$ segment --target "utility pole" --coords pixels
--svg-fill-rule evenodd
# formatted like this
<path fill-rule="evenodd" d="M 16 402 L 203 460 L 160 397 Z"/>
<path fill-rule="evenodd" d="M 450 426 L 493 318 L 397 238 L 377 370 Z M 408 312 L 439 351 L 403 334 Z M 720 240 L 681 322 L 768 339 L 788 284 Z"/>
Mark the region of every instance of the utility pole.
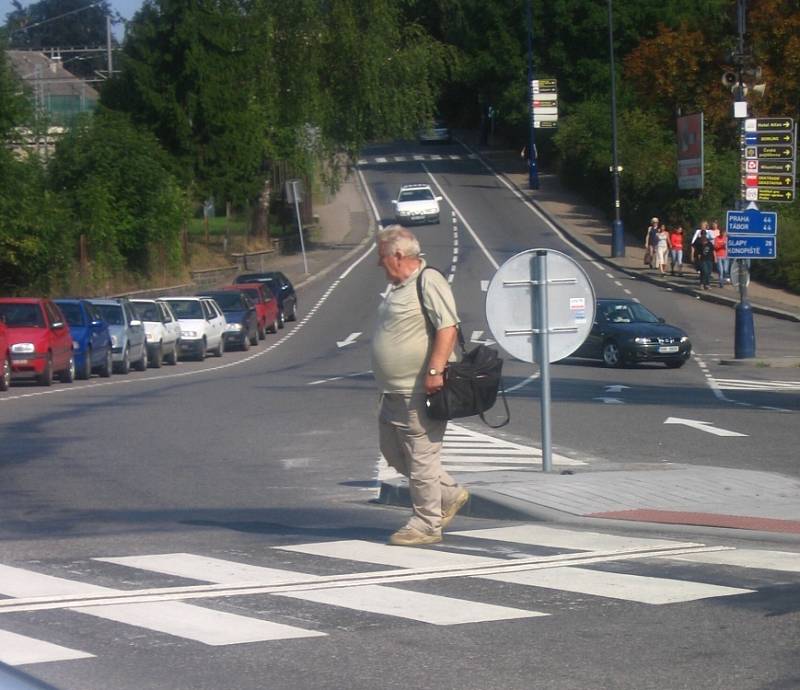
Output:
<path fill-rule="evenodd" d="M 107 61 L 108 79 L 112 77 L 113 70 L 112 47 L 112 34 L 111 19 L 110 15 L 106 15 L 106 47 Z"/>
<path fill-rule="evenodd" d="M 612 226 L 612 238 L 611 257 L 625 257 L 625 243 L 623 222 L 621 216 L 620 187 L 620 173 L 622 169 L 619 164 L 618 153 L 616 86 L 613 32 L 613 0 L 608 0 L 608 25 L 610 60 L 611 88 L 612 153 L 612 171 L 614 203 L 614 220 Z"/>

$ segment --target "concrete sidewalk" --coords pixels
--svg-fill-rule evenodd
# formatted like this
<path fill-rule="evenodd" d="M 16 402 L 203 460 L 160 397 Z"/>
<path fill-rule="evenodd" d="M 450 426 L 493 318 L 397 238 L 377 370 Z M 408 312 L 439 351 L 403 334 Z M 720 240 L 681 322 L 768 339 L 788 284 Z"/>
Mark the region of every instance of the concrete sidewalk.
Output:
<path fill-rule="evenodd" d="M 641 464 L 633 468 L 608 463 L 577 468 L 557 465 L 555 473 L 541 473 L 534 464 L 520 471 L 455 473 L 456 478 L 470 489 L 472 498 L 461 514 L 477 516 L 593 525 L 618 529 L 627 525 L 638 530 L 663 530 L 666 524 L 685 530 L 762 539 L 800 541 L 800 480 L 768 472 L 684 465 Z M 330 203 L 315 207 L 320 219 L 318 234 L 306 249 L 307 273 L 300 253 L 270 257 L 270 270 L 281 270 L 300 287 L 342 266 L 345 261 L 367 250 L 375 225 L 357 175 L 351 175 Z M 610 230 L 601 213 L 583 202 L 548 175 L 543 182 L 543 189 L 534 194 L 525 190 L 528 172 L 513 151 L 479 150 L 485 161 L 530 199 L 566 236 L 597 257 L 609 261 Z M 662 278 L 643 267 L 640 248 L 630 248 L 628 257 L 613 262 L 619 269 L 655 283 L 669 282 L 677 289 L 694 290 L 700 298 L 736 299 L 732 288 L 723 289 L 721 295 L 710 296 L 691 285 L 691 279 Z M 750 297 L 765 313 L 800 321 L 800 297 L 751 283 Z M 397 505 L 409 505 L 406 480 L 382 481 L 380 502 Z"/>

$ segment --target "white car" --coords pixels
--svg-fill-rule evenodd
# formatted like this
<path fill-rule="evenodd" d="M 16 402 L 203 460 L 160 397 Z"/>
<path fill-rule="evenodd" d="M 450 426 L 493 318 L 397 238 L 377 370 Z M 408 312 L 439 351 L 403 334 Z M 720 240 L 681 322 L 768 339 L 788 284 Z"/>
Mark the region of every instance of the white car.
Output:
<path fill-rule="evenodd" d="M 168 297 L 163 299 L 170 307 L 180 324 L 181 330 L 179 349 L 181 356 L 192 356 L 200 361 L 204 360 L 209 351 L 221 357 L 224 352 L 224 341 L 223 334 L 227 327 L 227 322 L 219 307 L 213 299 L 193 296 L 191 297 Z"/>
<path fill-rule="evenodd" d="M 434 194 L 429 184 L 408 184 L 401 186 L 397 199 L 392 201 L 395 211 L 396 221 L 400 224 L 406 225 L 416 223 L 439 223 L 440 213 L 439 203 L 443 198 Z"/>
<path fill-rule="evenodd" d="M 130 303 L 136 315 L 144 324 L 149 365 L 156 368 L 161 367 L 163 360 L 172 365 L 177 364 L 181 334 L 181 328 L 180 324 L 167 303 L 160 300 L 146 299 L 132 299 Z"/>
<path fill-rule="evenodd" d="M 452 135 L 450 130 L 442 119 L 436 119 L 429 125 L 422 128 L 418 133 L 418 139 L 421 144 L 430 143 L 452 143 Z"/>

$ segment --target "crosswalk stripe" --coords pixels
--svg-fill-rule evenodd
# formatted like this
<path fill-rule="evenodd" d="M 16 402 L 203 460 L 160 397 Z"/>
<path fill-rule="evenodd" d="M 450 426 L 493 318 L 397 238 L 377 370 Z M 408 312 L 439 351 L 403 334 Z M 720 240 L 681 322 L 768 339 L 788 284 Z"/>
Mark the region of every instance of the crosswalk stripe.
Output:
<path fill-rule="evenodd" d="M 536 611 L 531 611 L 464 600 L 377 585 L 366 585 L 357 587 L 328 589 L 320 589 L 304 592 L 281 593 L 276 596 L 286 597 L 419 621 L 435 625 L 448 625 L 517 619 L 544 616 L 549 614 Z"/>
<path fill-rule="evenodd" d="M 699 546 L 697 543 L 669 540 L 620 536 L 596 532 L 574 531 L 539 525 L 528 524 L 515 526 L 450 532 L 455 535 L 528 545 L 534 545 L 580 551 L 595 551 L 619 549 L 636 549 L 681 548 Z"/>
<path fill-rule="evenodd" d="M 800 382 L 790 381 L 771 381 L 749 380 L 725 379 L 714 379 L 716 385 L 723 390 L 736 390 L 757 391 L 762 390 L 787 391 L 800 390 Z"/>
<path fill-rule="evenodd" d="M 95 558 L 95 560 L 191 579 L 222 584 L 261 584 L 266 585 L 281 584 L 313 580 L 314 576 L 300 572 L 257 566 L 187 553 L 171 553 L 139 556 Z"/>
<path fill-rule="evenodd" d="M 711 564 L 728 565 L 747 568 L 771 570 L 800 573 L 800 553 L 752 549 L 738 549 L 733 551 L 703 554 L 688 554 L 674 557 L 674 560 L 687 561 Z"/>
<path fill-rule="evenodd" d="M 427 549 L 411 549 L 357 540 L 332 541 L 277 547 L 276 549 L 306 554 L 402 568 L 428 568 L 456 566 L 479 565 L 505 562 L 503 559 Z"/>
<path fill-rule="evenodd" d="M 0 629 L 0 662 L 13 666 L 25 664 L 72 660 L 95 657 L 93 654 L 51 643 Z"/>
<path fill-rule="evenodd" d="M 467 464 L 463 465 L 447 463 L 447 468 L 448 472 L 461 473 L 494 472 L 511 471 L 519 471 L 521 468 L 519 464 L 514 465 L 504 462 L 500 464 Z"/>
<path fill-rule="evenodd" d="M 198 641 L 211 645 L 232 644 L 255 641 L 319 636 L 325 634 L 213 610 L 181 602 L 115 604 L 84 607 L 70 607 L 74 611 Z M 113 596 L 124 591 L 46 575 L 14 567 L 0 565 L 0 594 L 13 597 L 59 596 L 64 595 L 78 596 L 108 594 Z"/>
<path fill-rule="evenodd" d="M 702 599 L 751 593 L 752 590 L 727 587 L 696 582 L 609 572 L 575 567 L 564 567 L 545 570 L 478 576 L 479 578 L 501 582 L 546 588 L 649 604 L 659 605 L 691 601 Z"/>

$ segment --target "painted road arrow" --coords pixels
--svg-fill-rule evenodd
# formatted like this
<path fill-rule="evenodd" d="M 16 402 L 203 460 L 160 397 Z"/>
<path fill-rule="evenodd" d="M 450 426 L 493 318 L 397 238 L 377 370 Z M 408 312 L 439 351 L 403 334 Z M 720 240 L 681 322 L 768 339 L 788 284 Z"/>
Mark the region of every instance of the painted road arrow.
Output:
<path fill-rule="evenodd" d="M 624 389 L 629 389 L 630 387 L 623 385 L 606 385 L 605 388 L 605 392 L 610 393 L 620 393 Z"/>
<path fill-rule="evenodd" d="M 727 437 L 743 437 L 748 435 L 733 431 L 714 427 L 712 423 L 689 419 L 678 418 L 672 417 L 668 417 L 663 424 L 678 424 L 683 425 L 715 435 Z"/>
<path fill-rule="evenodd" d="M 341 341 L 337 341 L 337 347 L 341 348 L 345 347 L 354 343 L 361 334 L 361 332 L 354 332 L 347 336 L 345 340 Z"/>
<path fill-rule="evenodd" d="M 601 401 L 605 404 L 624 404 L 624 402 L 618 398 L 606 397 L 596 397 L 592 399 Z"/>

